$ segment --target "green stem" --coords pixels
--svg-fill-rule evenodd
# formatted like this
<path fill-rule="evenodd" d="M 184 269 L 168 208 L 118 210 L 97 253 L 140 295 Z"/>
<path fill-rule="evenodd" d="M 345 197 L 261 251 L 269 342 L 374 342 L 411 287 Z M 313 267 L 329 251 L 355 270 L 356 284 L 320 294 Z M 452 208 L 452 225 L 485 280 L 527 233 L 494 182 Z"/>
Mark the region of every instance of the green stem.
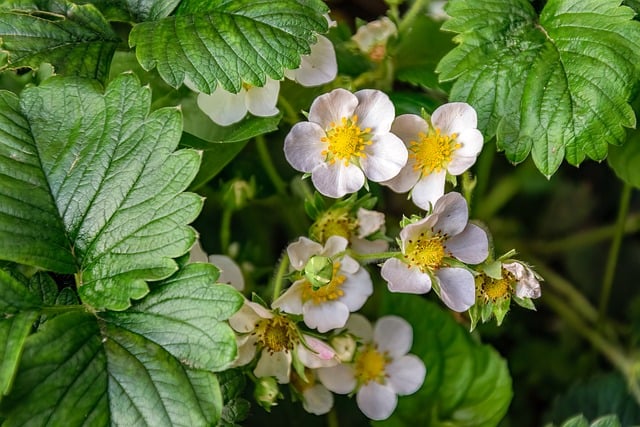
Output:
<path fill-rule="evenodd" d="M 67 312 L 72 311 L 86 311 L 88 308 L 83 305 L 59 305 L 57 306 L 46 306 L 39 309 L 40 313 L 45 314 L 58 314 Z"/>
<path fill-rule="evenodd" d="M 277 271 L 273 280 L 274 286 L 273 288 L 272 299 L 274 301 L 279 297 L 282 290 L 284 278 L 289 266 L 289 256 L 285 253 L 280 261 Z"/>
<path fill-rule="evenodd" d="M 351 256 L 358 261 L 362 263 L 368 263 L 395 257 L 400 255 L 402 252 L 392 251 L 385 252 L 366 254 L 359 254 L 354 252 L 350 252 L 350 256 Z"/>
<path fill-rule="evenodd" d="M 328 414 L 327 415 L 327 426 L 330 427 L 339 427 L 339 422 L 336 410 L 335 408 L 332 408 Z"/>
<path fill-rule="evenodd" d="M 618 215 L 615 227 L 615 232 L 610 247 L 603 279 L 599 304 L 599 319 L 603 320 L 606 314 L 615 275 L 620 249 L 625 232 L 625 226 L 626 220 L 629 210 L 632 188 L 630 184 L 625 182 L 623 187 L 619 205 Z"/>
<path fill-rule="evenodd" d="M 271 158 L 266 142 L 264 135 L 258 135 L 256 138 L 256 145 L 260 159 L 264 169 L 276 190 L 279 194 L 286 194 L 286 184 L 281 178 L 276 169 Z"/>
<path fill-rule="evenodd" d="M 224 208 L 222 214 L 221 222 L 220 227 L 220 238 L 221 250 L 223 254 L 226 254 L 230 243 L 231 221 L 233 210 L 229 208 Z"/>
<path fill-rule="evenodd" d="M 428 5 L 429 0 L 415 0 L 410 8 L 404 16 L 402 20 L 399 25 L 398 32 L 401 34 L 405 32 L 412 24 L 421 11 Z"/>
<path fill-rule="evenodd" d="M 475 211 L 474 204 L 481 204 L 486 193 L 489 183 L 492 168 L 496 152 L 496 148 L 494 142 L 487 142 L 484 146 L 481 154 L 478 158 L 475 171 L 476 173 L 476 187 L 474 191 L 474 199 L 477 203 L 471 203 L 472 211 Z"/>
<path fill-rule="evenodd" d="M 278 105 L 283 108 L 285 114 L 285 118 L 287 122 L 291 125 L 293 125 L 299 121 L 298 113 L 293 107 L 289 101 L 283 96 L 278 96 Z"/>

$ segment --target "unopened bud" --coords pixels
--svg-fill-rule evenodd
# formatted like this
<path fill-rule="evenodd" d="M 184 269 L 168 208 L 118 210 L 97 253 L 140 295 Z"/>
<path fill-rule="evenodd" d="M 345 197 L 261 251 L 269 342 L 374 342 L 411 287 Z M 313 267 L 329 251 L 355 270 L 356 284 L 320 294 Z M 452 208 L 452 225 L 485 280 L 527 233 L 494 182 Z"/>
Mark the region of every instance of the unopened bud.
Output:
<path fill-rule="evenodd" d="M 304 271 L 305 278 L 312 286 L 313 290 L 317 290 L 324 286 L 328 285 L 331 281 L 333 277 L 333 261 L 328 257 L 318 255 L 310 258 L 305 266 Z"/>
<path fill-rule="evenodd" d="M 333 337 L 330 341 L 331 346 L 332 346 L 336 353 L 336 355 L 341 362 L 351 362 L 355 354 L 356 349 L 357 345 L 356 341 L 351 334 L 344 334 Z"/>
<path fill-rule="evenodd" d="M 263 377 L 258 379 L 254 392 L 254 397 L 257 403 L 268 412 L 270 412 L 271 407 L 277 405 L 277 400 L 282 397 L 276 380 L 272 377 Z"/>

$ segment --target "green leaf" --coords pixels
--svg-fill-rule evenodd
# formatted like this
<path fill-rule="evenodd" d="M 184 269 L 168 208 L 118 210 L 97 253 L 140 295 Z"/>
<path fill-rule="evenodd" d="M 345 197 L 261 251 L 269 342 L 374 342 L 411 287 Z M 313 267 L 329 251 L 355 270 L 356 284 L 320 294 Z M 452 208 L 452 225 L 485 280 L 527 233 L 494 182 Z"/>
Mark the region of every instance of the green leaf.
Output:
<path fill-rule="evenodd" d="M 33 294 L 28 290 L 27 286 L 20 281 L 7 271 L 0 269 L 0 315 L 20 313 L 20 311 L 38 308 L 42 305 Z"/>
<path fill-rule="evenodd" d="M 37 317 L 38 313 L 34 311 L 25 311 L 7 318 L 0 319 L 0 395 L 6 395 L 10 391 L 14 376 L 22 353 L 24 342 L 31 331 L 32 326 Z"/>
<path fill-rule="evenodd" d="M 619 420 L 616 415 L 611 415 L 602 417 L 595 420 L 590 424 L 586 418 L 582 415 L 578 415 L 565 421 L 560 427 L 620 427 L 621 425 Z"/>
<path fill-rule="evenodd" d="M 18 2 L 22 9 L 12 9 L 10 3 L 0 10 L 0 51 L 8 53 L 8 63 L 0 69 L 16 69 L 22 67 L 38 68 L 44 62 L 52 64 L 58 74 L 88 77 L 104 81 L 108 74 L 109 65 L 116 47 L 120 40 L 99 11 L 92 5 L 77 5 L 66 0 L 44 0 L 31 2 Z"/>
<path fill-rule="evenodd" d="M 451 91 L 451 100 L 467 101 L 477 109 L 480 129 L 490 137 L 496 135 L 499 148 L 505 151 L 507 158 L 515 163 L 522 162 L 531 153 L 536 166 L 545 176 L 552 176 L 564 158 L 573 165 L 579 165 L 586 156 L 597 161 L 606 158 L 608 144 L 620 144 L 625 138 L 625 127 L 635 127 L 634 113 L 628 102 L 638 81 L 640 57 L 640 23 L 633 20 L 634 11 L 627 7 L 619 6 L 620 0 L 549 0 L 538 17 L 528 0 L 451 0 L 446 11 L 453 17 L 442 28 L 459 33 L 454 40 L 461 44 L 443 58 L 437 69 L 444 81 L 457 79 Z"/>
<path fill-rule="evenodd" d="M 390 419 L 375 425 L 409 426 L 424 425 L 470 426 L 468 427 L 496 426 L 506 412 L 512 397 L 511 380 L 506 363 L 491 347 L 477 343 L 461 325 L 457 324 L 451 316 L 436 304 L 408 295 L 385 293 L 382 314 L 393 314 L 403 317 L 412 325 L 414 340 L 411 352 L 422 358 L 427 369 L 427 376 L 421 389 L 412 395 L 399 398 L 398 407 Z"/>
<path fill-rule="evenodd" d="M 75 274 L 79 293 L 83 302 L 97 308 L 124 309 L 130 305 L 130 299 L 139 299 L 148 293 L 147 281 L 165 279 L 178 269 L 173 259 L 187 252 L 195 240 L 195 231 L 186 225 L 195 218 L 201 209 L 202 199 L 194 194 L 182 192 L 196 175 L 200 159 L 199 154 L 192 150 L 175 151 L 181 134 L 181 118 L 178 108 L 165 108 L 149 113 L 150 92 L 141 86 L 134 76 L 129 74 L 114 80 L 103 94 L 95 84 L 81 79 L 53 77 L 40 86 L 24 89 L 18 110 L 16 97 L 8 93 L 0 93 L 0 104 L 4 101 L 0 125 L 0 258 L 62 273 Z"/>
<path fill-rule="evenodd" d="M 607 159 L 609 165 L 620 179 L 634 187 L 640 188 L 640 131 L 632 130 L 629 134 L 627 141 L 621 146 L 614 146 L 609 149 L 609 155 Z"/>
<path fill-rule="evenodd" d="M 283 68 L 296 69 L 300 63 L 300 55 L 310 53 L 310 44 L 315 43 L 315 34 L 327 31 L 327 21 L 322 15 L 328 10 L 320 0 L 220 0 L 216 1 L 186 0 L 179 5 L 176 15 L 154 22 L 144 22 L 134 26 L 129 37 L 129 45 L 136 48 L 136 55 L 144 69 L 151 70 L 156 66 L 161 77 L 170 85 L 177 88 L 188 78 L 200 92 L 212 93 L 218 83 L 225 89 L 234 93 L 238 93 L 244 82 L 257 86 L 264 86 L 267 76 L 277 80 L 283 78 Z"/>
<path fill-rule="evenodd" d="M 180 0 L 95 0 L 93 1 L 81 1 L 77 3 L 91 3 L 102 11 L 106 18 L 113 20 L 122 20 L 134 22 L 153 21 L 167 17 L 177 6 Z"/>
<path fill-rule="evenodd" d="M 213 372 L 191 368 L 200 365 L 216 369 L 228 365 L 235 356 L 235 337 L 229 326 L 223 321 L 242 305 L 242 298 L 237 291 L 226 285 L 214 284 L 218 270 L 207 264 L 190 264 L 170 278 L 154 286 L 150 294 L 126 311 L 100 313 L 101 317 L 77 310 L 65 312 L 46 322 L 40 330 L 27 338 L 22 359 L 12 391 L 2 403 L 0 417 L 5 417 L 5 426 L 30 425 L 97 426 L 122 425 L 174 426 L 179 425 L 216 425 L 222 410 L 222 393 Z"/>

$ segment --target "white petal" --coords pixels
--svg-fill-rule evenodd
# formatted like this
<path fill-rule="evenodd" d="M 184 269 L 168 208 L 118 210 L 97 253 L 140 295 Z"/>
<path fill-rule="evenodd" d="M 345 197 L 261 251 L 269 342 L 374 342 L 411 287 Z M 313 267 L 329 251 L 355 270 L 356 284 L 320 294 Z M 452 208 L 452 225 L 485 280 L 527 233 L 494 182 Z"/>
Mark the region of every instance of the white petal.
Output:
<path fill-rule="evenodd" d="M 210 95 L 203 93 L 199 93 L 197 99 L 197 103 L 200 109 L 214 122 L 220 125 L 225 126 L 238 122 L 246 115 L 247 111 L 246 100 L 247 92 L 243 88 L 239 93 L 234 94 L 227 91 L 218 86 L 214 92 Z"/>
<path fill-rule="evenodd" d="M 340 261 L 340 267 L 339 272 L 342 274 L 355 274 L 361 267 L 359 263 L 354 259 L 348 255 L 343 255 Z"/>
<path fill-rule="evenodd" d="M 445 304 L 452 310 L 458 312 L 464 312 L 475 304 L 475 284 L 473 276 L 470 272 L 462 268 L 441 268 L 436 274 L 440 284 L 440 297 Z"/>
<path fill-rule="evenodd" d="M 395 109 L 392 102 L 384 92 L 373 89 L 363 89 L 354 94 L 358 100 L 358 105 L 353 114 L 358 116 L 358 124 L 361 129 L 370 128 L 373 134 L 385 134 L 389 132 L 393 121 L 395 117 Z"/>
<path fill-rule="evenodd" d="M 432 173 L 423 177 L 416 183 L 411 192 L 411 198 L 414 204 L 424 210 L 429 211 L 435 204 L 439 198 L 443 196 L 444 192 L 446 176 L 446 171 L 442 171 L 436 173 Z"/>
<path fill-rule="evenodd" d="M 358 237 L 363 238 L 378 231 L 382 229 L 385 224 L 385 217 L 384 213 L 363 208 L 359 208 L 357 212 L 358 230 Z"/>
<path fill-rule="evenodd" d="M 256 367 L 253 371 L 257 378 L 274 376 L 279 384 L 289 384 L 289 380 L 292 357 L 290 352 L 286 351 L 276 352 L 272 354 L 266 349 L 262 351 Z"/>
<path fill-rule="evenodd" d="M 433 125 L 441 130 L 444 134 L 459 133 L 466 129 L 477 128 L 477 115 L 475 110 L 469 104 L 461 102 L 453 102 L 442 105 L 435 110 L 431 117 Z"/>
<path fill-rule="evenodd" d="M 322 194 L 328 197 L 337 198 L 343 197 L 344 195 L 356 192 L 364 185 L 365 179 L 364 173 L 356 166 L 352 164 L 345 166 L 340 160 L 332 165 L 325 163 L 319 165 L 314 168 L 312 172 L 312 181 L 316 189 Z"/>
<path fill-rule="evenodd" d="M 248 334 L 244 336 L 237 336 L 236 339 L 237 347 L 238 351 L 237 356 L 233 363 L 231 367 L 243 366 L 251 362 L 255 356 L 257 348 L 256 344 L 257 340 L 256 336 L 252 334 Z"/>
<path fill-rule="evenodd" d="M 340 298 L 340 302 L 346 305 L 350 312 L 358 311 L 364 304 L 373 292 L 373 284 L 368 271 L 363 268 L 356 273 L 346 278 L 342 285 L 344 295 Z"/>
<path fill-rule="evenodd" d="M 463 231 L 467 224 L 468 220 L 468 211 L 467 202 L 461 194 L 456 192 L 450 192 L 441 197 L 435 204 L 433 213 L 438 216 L 438 220 L 434 226 L 434 231 L 439 232 L 445 235 L 453 236 Z"/>
<path fill-rule="evenodd" d="M 356 382 L 354 369 L 350 365 L 340 364 L 333 367 L 325 368 L 319 368 L 316 372 L 319 379 L 325 387 L 335 393 L 342 394 L 346 394 L 352 392 L 356 386 Z"/>
<path fill-rule="evenodd" d="M 504 262 L 503 267 L 514 275 L 516 279 L 516 286 L 515 293 L 518 298 L 539 298 L 541 295 L 541 289 L 540 284 L 533 271 L 527 266 L 519 262 L 515 262 L 505 263 Z"/>
<path fill-rule="evenodd" d="M 400 236 L 402 243 L 402 250 L 404 251 L 408 240 L 413 239 L 419 235 L 424 232 L 426 235 L 430 236 L 433 234 L 431 230 L 438 219 L 437 215 L 428 215 L 422 219 L 408 225 L 403 228 L 400 232 Z"/>
<path fill-rule="evenodd" d="M 329 129 L 332 123 L 339 123 L 343 117 L 347 118 L 351 118 L 355 109 L 358 104 L 358 100 L 354 94 L 344 89 L 339 88 L 318 97 L 314 100 L 310 108 L 308 117 L 309 121 L 319 124 L 324 130 Z"/>
<path fill-rule="evenodd" d="M 302 310 L 304 318 L 304 322 L 309 328 L 318 330 L 318 332 L 323 333 L 330 330 L 344 327 L 350 314 L 348 307 L 340 301 L 330 301 L 316 305 L 313 301 L 308 301 L 302 306 Z"/>
<path fill-rule="evenodd" d="M 302 314 L 303 312 L 302 294 L 305 287 L 308 286 L 304 279 L 295 282 L 279 297 L 271 305 L 274 309 L 277 308 L 284 312 L 292 314 Z"/>
<path fill-rule="evenodd" d="M 372 144 L 365 147 L 365 157 L 361 158 L 360 162 L 365 175 L 374 182 L 387 181 L 398 175 L 401 169 L 406 165 L 408 157 L 408 153 L 404 144 L 398 137 L 391 133 L 375 135 L 372 139 Z"/>
<path fill-rule="evenodd" d="M 482 134 L 478 130 L 474 128 L 475 129 L 467 129 L 459 133 L 457 137 L 457 142 L 461 143 L 461 147 L 457 149 L 454 153 L 454 157 L 458 155 L 469 157 L 477 157 L 481 151 L 484 143 Z"/>
<path fill-rule="evenodd" d="M 469 223 L 462 232 L 446 240 L 444 246 L 446 250 L 459 260 L 465 263 L 474 264 L 478 264 L 484 261 L 488 255 L 488 238 L 486 232 L 480 227 L 474 224 Z"/>
<path fill-rule="evenodd" d="M 386 43 L 387 39 L 393 35 L 397 34 L 397 29 L 394 23 L 387 17 L 383 17 L 379 19 L 372 21 L 358 28 L 357 32 L 352 38 L 356 43 L 362 52 L 368 53 L 373 46 L 379 43 Z"/>
<path fill-rule="evenodd" d="M 312 256 L 322 254 L 323 249 L 322 245 L 306 237 L 300 237 L 297 241 L 288 245 L 287 252 L 290 262 L 293 268 L 299 271 L 302 271 L 308 261 Z"/>
<path fill-rule="evenodd" d="M 208 262 L 207 255 L 204 251 L 202 247 L 199 238 L 194 244 L 190 250 L 189 264 L 190 263 L 200 262 L 204 263 Z"/>
<path fill-rule="evenodd" d="M 235 331 L 243 333 L 251 332 L 255 329 L 256 325 L 260 320 L 264 318 L 257 314 L 255 310 L 249 305 L 249 301 L 245 300 L 245 302 L 237 312 L 231 316 L 228 320 L 230 325 Z"/>
<path fill-rule="evenodd" d="M 353 313 L 347 322 L 346 327 L 349 332 L 364 342 L 371 342 L 373 339 L 373 327 L 367 318 L 362 315 L 358 313 Z"/>
<path fill-rule="evenodd" d="M 420 116 L 413 114 L 404 114 L 395 118 L 391 128 L 391 132 L 398 136 L 403 141 L 408 148 L 411 142 L 419 140 L 419 133 L 427 133 L 429 128 L 428 123 Z"/>
<path fill-rule="evenodd" d="M 304 366 L 314 369 L 322 367 L 329 367 L 337 365 L 339 362 L 335 352 L 332 347 L 318 339 L 305 334 L 303 337 L 310 349 L 301 344 L 297 348 L 297 356 Z"/>
<path fill-rule="evenodd" d="M 329 412 L 333 406 L 333 395 L 326 387 L 321 384 L 314 384 L 313 386 L 305 389 L 303 393 L 303 408 L 308 412 L 315 415 L 322 415 Z"/>
<path fill-rule="evenodd" d="M 389 247 L 389 243 L 387 241 L 380 239 L 371 241 L 371 240 L 356 238 L 358 237 L 352 237 L 350 241 L 352 249 L 356 252 L 360 254 L 370 254 L 387 251 Z"/>
<path fill-rule="evenodd" d="M 390 363 L 386 368 L 386 372 L 389 376 L 389 384 L 399 396 L 415 393 L 422 385 L 424 381 L 426 373 L 426 369 L 423 361 L 415 355 L 406 355 Z"/>
<path fill-rule="evenodd" d="M 244 278 L 240 268 L 233 259 L 225 255 L 211 255 L 207 258 L 209 262 L 219 268 L 220 272 L 220 275 L 217 281 L 220 283 L 225 283 L 229 284 L 241 292 L 244 288 Z"/>
<path fill-rule="evenodd" d="M 276 107 L 280 85 L 279 81 L 267 78 L 265 85 L 261 87 L 254 86 L 247 90 L 247 95 L 246 99 L 248 111 L 255 116 L 265 117 L 272 116 L 278 113 L 278 109 Z"/>
<path fill-rule="evenodd" d="M 361 387 L 356 396 L 357 405 L 362 412 L 369 418 L 373 420 L 382 420 L 386 419 L 392 414 L 396 407 L 397 403 L 397 395 L 390 386 L 380 384 L 374 381 L 372 381 Z"/>
<path fill-rule="evenodd" d="M 321 138 L 326 136 L 325 132 L 320 126 L 315 123 L 307 122 L 300 122 L 294 125 L 285 138 L 284 145 L 284 151 L 286 159 L 291 165 L 295 169 L 302 172 L 310 172 L 320 164 L 324 163 L 325 156 L 321 154 L 327 147 L 327 143 L 321 141 Z"/>
<path fill-rule="evenodd" d="M 348 244 L 348 240 L 341 236 L 335 235 L 331 235 L 327 240 L 321 254 L 325 256 L 330 257 L 342 252 L 347 248 Z"/>
<path fill-rule="evenodd" d="M 323 36 L 317 35 L 317 42 L 311 46 L 311 51 L 309 55 L 302 55 L 300 67 L 293 72 L 293 79 L 303 86 L 311 87 L 324 84 L 334 80 L 337 74 L 337 61 L 334 47 L 330 40 Z"/>
<path fill-rule="evenodd" d="M 391 258 L 384 263 L 381 269 L 381 275 L 388 283 L 388 287 L 391 292 L 397 292 L 419 294 L 427 293 L 431 288 L 431 280 L 428 274 L 422 273 L 418 268 L 410 267 L 399 259 Z"/>
<path fill-rule="evenodd" d="M 403 318 L 396 316 L 384 316 L 377 321 L 374 328 L 374 341 L 378 344 L 378 349 L 382 352 L 386 351 L 394 359 L 401 357 L 407 354 L 411 348 L 413 340 L 413 331 L 411 325 Z"/>
<path fill-rule="evenodd" d="M 380 182 L 381 184 L 390 187 L 395 193 L 405 193 L 412 189 L 416 184 L 420 178 L 421 172 L 414 169 L 415 161 L 414 159 L 409 158 L 406 164 L 395 177 L 389 180 Z"/>

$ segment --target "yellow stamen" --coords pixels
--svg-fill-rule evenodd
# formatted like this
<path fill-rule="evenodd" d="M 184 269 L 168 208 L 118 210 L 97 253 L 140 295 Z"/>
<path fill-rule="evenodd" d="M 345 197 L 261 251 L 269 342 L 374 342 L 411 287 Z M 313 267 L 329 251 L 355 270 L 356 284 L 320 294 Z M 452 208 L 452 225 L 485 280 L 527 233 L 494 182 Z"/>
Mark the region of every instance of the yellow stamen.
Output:
<path fill-rule="evenodd" d="M 409 158 L 415 160 L 414 171 L 420 171 L 422 175 L 426 175 L 439 172 L 446 169 L 452 158 L 454 152 L 462 146 L 457 140 L 457 134 L 443 135 L 439 128 L 431 129 L 427 134 L 420 132 L 417 141 L 411 141 L 409 148 Z"/>
<path fill-rule="evenodd" d="M 304 287 L 302 293 L 302 300 L 306 302 L 307 301 L 312 300 L 315 305 L 320 304 L 337 299 L 344 295 L 344 291 L 340 288 L 342 284 L 347 278 L 343 275 L 339 275 L 338 273 L 341 263 L 336 261 L 333 266 L 333 276 L 330 283 L 315 290 L 313 288 L 312 284 L 308 282 L 304 282 Z"/>
<path fill-rule="evenodd" d="M 417 267 L 423 272 L 432 271 L 440 267 L 446 254 L 443 244 L 444 238 L 438 235 L 428 236 L 423 232 L 416 238 L 408 240 L 405 250 L 405 260 L 411 265 Z"/>
<path fill-rule="evenodd" d="M 504 269 L 502 269 L 502 278 L 498 279 L 487 277 L 481 283 L 480 293 L 487 301 L 490 300 L 494 302 L 498 300 L 511 295 L 513 290 L 513 286 L 515 279 L 511 273 Z"/>
<path fill-rule="evenodd" d="M 343 161 L 346 167 L 351 162 L 357 162 L 361 158 L 367 157 L 364 151 L 366 146 L 371 144 L 370 128 L 361 129 L 357 124 L 358 118 L 356 114 L 350 118 L 343 117 L 340 124 L 331 123 L 330 127 L 326 132 L 326 136 L 320 140 L 329 146 L 321 153 L 331 165 L 338 160 Z"/>
<path fill-rule="evenodd" d="M 344 210 L 330 210 L 323 213 L 314 223 L 310 229 L 310 234 L 313 239 L 323 244 L 324 244 L 329 237 L 333 235 L 337 235 L 349 240 L 353 232 L 357 227 L 357 222 L 349 217 L 348 211 Z"/>
<path fill-rule="evenodd" d="M 375 381 L 383 384 L 386 377 L 385 369 L 390 359 L 386 354 L 380 353 L 374 346 L 368 346 L 356 356 L 355 363 L 355 376 L 359 384 L 365 384 L 371 381 Z"/>
<path fill-rule="evenodd" d="M 257 341 L 267 350 L 272 353 L 288 350 L 292 350 L 294 346 L 298 341 L 298 334 L 294 323 L 286 317 L 280 315 L 276 315 L 270 319 L 263 319 L 259 321 L 254 332 L 257 336 Z"/>

